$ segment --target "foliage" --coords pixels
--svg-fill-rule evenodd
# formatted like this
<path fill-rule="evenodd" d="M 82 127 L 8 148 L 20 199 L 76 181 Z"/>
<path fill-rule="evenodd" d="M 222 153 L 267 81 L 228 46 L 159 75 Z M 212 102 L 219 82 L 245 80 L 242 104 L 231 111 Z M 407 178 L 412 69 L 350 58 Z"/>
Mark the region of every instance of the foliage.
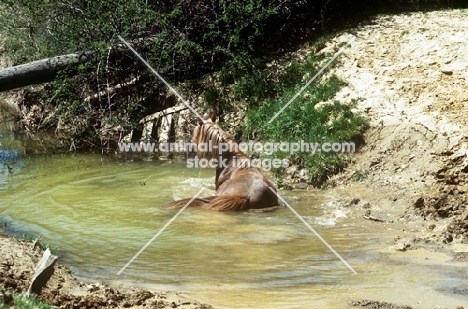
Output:
<path fill-rule="evenodd" d="M 246 139 L 259 139 L 265 142 L 312 143 L 322 146 L 326 143 L 352 142 L 367 126 L 366 120 L 360 116 L 354 114 L 351 110 L 356 101 L 345 104 L 335 101 L 331 101 L 335 94 L 345 83 L 334 75 L 312 85 L 307 88 L 270 123 L 275 114 L 282 109 L 309 79 L 317 72 L 321 58 L 313 55 L 308 57 L 304 63 L 293 63 L 283 72 L 279 78 L 282 82 L 277 88 L 274 96 L 264 99 L 258 107 L 249 110 L 248 119 L 245 126 Z M 334 152 L 324 152 L 321 148 L 314 152 L 312 148 L 304 147 L 300 152 L 290 153 L 278 151 L 273 154 L 274 157 L 289 158 L 292 163 L 306 168 L 310 182 L 316 185 L 320 184 L 330 175 L 335 173 L 344 167 L 345 163 L 341 154 Z M 300 85 L 293 82 L 298 80 L 302 81 Z M 321 102 L 327 102 L 321 106 L 316 105 Z M 257 87 L 261 88 L 265 86 L 258 83 Z"/>
<path fill-rule="evenodd" d="M 43 116 L 35 120 L 38 130 L 51 129 L 67 130 L 76 142 L 82 141 L 104 147 L 106 137 L 111 138 L 138 126 L 139 117 L 174 105 L 174 99 L 164 100 L 166 89 L 133 54 L 123 47 L 116 35 L 121 35 L 140 53 L 173 85 L 177 85 L 188 95 L 193 92 L 199 92 L 198 83 L 201 77 L 224 68 L 239 72 L 252 65 L 249 61 L 256 52 L 256 48 L 268 33 L 282 26 L 292 10 L 304 5 L 305 1 L 284 0 L 264 1 L 192 1 L 184 0 L 148 1 L 72 0 L 64 2 L 48 1 L 2 0 L 0 31 L 9 38 L 5 43 L 5 51 L 15 65 L 43 58 L 75 52 L 95 52 L 89 62 L 62 72 L 59 82 L 50 83 L 38 94 L 29 94 L 33 99 L 26 102 L 43 106 Z M 122 86 L 117 93 L 112 92 L 113 87 Z"/>
<path fill-rule="evenodd" d="M 15 294 L 13 297 L 13 302 L 15 306 L 15 308 L 22 309 L 53 309 L 50 305 L 43 303 L 35 298 L 36 297 L 20 294 Z"/>
<path fill-rule="evenodd" d="M 4 0 L 5 11 L 2 15 L 5 22 L 2 32 L 6 32 L 10 39 L 6 43 L 6 50 L 16 64 L 38 59 L 74 52 L 94 50 L 102 53 L 101 57 L 107 56 L 107 48 L 118 43 L 117 34 L 122 36 L 133 43 L 137 50 L 141 51 L 159 72 L 178 80 L 196 78 L 205 73 L 220 68 L 225 62 L 237 57 L 243 57 L 252 54 L 256 43 L 266 32 L 265 26 L 277 27 L 284 22 L 285 15 L 296 7 L 303 5 L 303 1 L 280 0 L 268 1 L 190 1 L 186 0 L 146 1 L 113 1 L 107 0 L 91 1 L 72 0 L 65 2 L 59 2 L 44 0 L 33 1 L 21 0 Z"/>

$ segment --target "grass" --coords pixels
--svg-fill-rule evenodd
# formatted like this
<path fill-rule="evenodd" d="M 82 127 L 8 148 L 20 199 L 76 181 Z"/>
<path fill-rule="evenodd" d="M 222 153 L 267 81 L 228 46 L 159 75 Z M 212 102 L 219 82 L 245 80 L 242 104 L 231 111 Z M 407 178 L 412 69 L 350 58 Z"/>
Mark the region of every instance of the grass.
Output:
<path fill-rule="evenodd" d="M 31 238 L 29 241 L 32 243 L 34 243 L 37 239 L 37 245 L 44 251 L 49 248 L 49 249 L 53 255 L 54 254 L 56 253 L 50 248 L 48 244 L 41 240 L 41 236 L 39 236 L 39 239 L 35 238 L 36 239 Z"/>
<path fill-rule="evenodd" d="M 35 297 L 22 294 L 15 294 L 13 297 L 13 302 L 15 306 L 15 308 L 20 309 L 51 309 L 53 308 L 49 305 L 44 303 L 36 299 Z"/>
<path fill-rule="evenodd" d="M 45 251 L 48 247 L 52 254 L 55 254 L 52 249 L 48 246 L 48 244 L 44 242 L 41 238 L 42 238 L 42 235 L 37 236 L 33 234 L 19 233 L 15 233 L 11 235 L 11 236 L 20 241 L 26 242 L 33 243 L 37 241 L 37 246 L 42 249 L 41 250 Z"/>
<path fill-rule="evenodd" d="M 264 96 L 255 107 L 249 109 L 246 123 L 243 129 L 245 139 L 253 139 L 265 142 L 313 142 L 319 144 L 341 142 L 352 142 L 367 128 L 368 124 L 366 119 L 352 112 L 352 108 L 357 104 L 357 99 L 346 104 L 332 99 L 335 95 L 346 83 L 335 75 L 329 77 L 313 83 L 284 110 L 272 123 L 268 123 L 273 116 L 284 106 L 319 69 L 324 59 L 323 55 L 311 55 L 302 62 L 292 62 L 277 78 L 278 82 L 273 86 L 260 83 L 250 84 L 250 93 L 270 88 L 268 96 Z M 346 165 L 346 155 L 332 152 L 298 152 L 293 154 L 277 151 L 271 155 L 262 157 L 287 158 L 294 164 L 307 169 L 309 183 L 317 186 L 326 181 L 329 176 L 342 170 Z M 284 175 L 284 168 L 273 170 L 277 176 Z M 264 75 L 270 74 L 264 71 Z"/>
<path fill-rule="evenodd" d="M 32 295 L 20 294 L 15 293 L 11 294 L 7 290 L 6 292 L 4 288 L 0 287 L 0 292 L 3 294 L 4 298 L 9 298 L 12 300 L 5 302 L 5 299 L 0 299 L 0 309 L 12 309 L 10 308 L 19 309 L 52 309 L 53 307 L 47 304 L 40 301 L 33 296 Z M 7 297 L 11 295 L 13 297 Z"/>
<path fill-rule="evenodd" d="M 367 179 L 369 173 L 367 172 L 369 171 L 365 171 L 358 169 L 356 169 L 353 174 L 352 176 L 352 180 L 358 182 L 365 181 L 363 180 Z"/>

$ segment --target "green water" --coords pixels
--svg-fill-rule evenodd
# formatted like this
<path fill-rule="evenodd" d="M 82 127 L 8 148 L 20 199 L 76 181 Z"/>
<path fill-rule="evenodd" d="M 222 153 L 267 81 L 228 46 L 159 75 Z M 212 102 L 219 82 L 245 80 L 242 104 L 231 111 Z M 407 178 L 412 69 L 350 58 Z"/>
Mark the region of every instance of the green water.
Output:
<path fill-rule="evenodd" d="M 89 154 L 50 155 L 45 154 L 25 155 L 20 151 L 20 158 L 6 163 L 12 166 L 12 173 L 7 175 L 0 170 L 0 221 L 9 233 L 26 233 L 32 236 L 43 235 L 43 240 L 60 256 L 60 262 L 68 267 L 82 280 L 139 285 L 161 290 L 175 290 L 191 294 L 197 299 L 211 304 L 216 308 L 346 308 L 351 300 L 362 298 L 414 305 L 419 304 L 421 308 L 449 308 L 468 303 L 467 296 L 454 293 L 454 289 L 467 288 L 467 265 L 457 264 L 450 266 L 441 262 L 437 256 L 416 256 L 409 260 L 406 253 L 390 253 L 391 238 L 379 232 L 383 225 L 362 226 L 362 221 L 355 221 L 345 218 L 346 210 L 334 202 L 339 198 L 330 191 L 316 191 L 280 192 L 285 199 L 304 217 L 357 272 L 355 276 L 286 206 L 269 213 L 227 213 L 187 209 L 118 276 L 119 271 L 177 212 L 162 209 L 165 204 L 175 199 L 191 197 L 204 187 L 203 197 L 214 194 L 214 170 L 187 169 L 184 162 L 118 158 Z M 3 146 L 8 136 L 3 134 Z"/>

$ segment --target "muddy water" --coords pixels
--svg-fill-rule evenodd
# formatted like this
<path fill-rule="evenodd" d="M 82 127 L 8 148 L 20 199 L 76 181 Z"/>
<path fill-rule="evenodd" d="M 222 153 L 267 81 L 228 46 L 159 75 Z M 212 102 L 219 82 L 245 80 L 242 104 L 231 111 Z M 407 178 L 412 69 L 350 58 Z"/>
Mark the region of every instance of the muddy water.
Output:
<path fill-rule="evenodd" d="M 346 308 L 351 300 L 362 298 L 412 305 L 416 308 L 449 308 L 468 303 L 466 294 L 456 292 L 467 288 L 467 264 L 448 264 L 444 255 L 430 252 L 396 252 L 390 248 L 394 236 L 387 231 L 395 226 L 378 223 L 363 225 L 361 220 L 347 219 L 347 209 L 334 202 L 340 198 L 331 191 L 312 191 L 280 192 L 284 197 L 358 273 L 354 274 L 286 208 L 266 213 L 220 213 L 187 209 L 118 276 L 119 271 L 177 212 L 161 209 L 164 204 L 178 198 L 190 197 L 206 186 L 205 196 L 213 194 L 213 170 L 186 169 L 183 162 L 120 159 L 95 155 L 23 155 L 18 159 L 7 164 L 15 165 L 11 175 L 0 172 L 0 220 L 9 233 L 28 233 L 33 236 L 43 234 L 43 239 L 60 257 L 61 263 L 69 267 L 82 280 L 137 284 L 160 290 L 175 290 L 190 294 L 199 300 L 211 304 L 216 308 Z"/>

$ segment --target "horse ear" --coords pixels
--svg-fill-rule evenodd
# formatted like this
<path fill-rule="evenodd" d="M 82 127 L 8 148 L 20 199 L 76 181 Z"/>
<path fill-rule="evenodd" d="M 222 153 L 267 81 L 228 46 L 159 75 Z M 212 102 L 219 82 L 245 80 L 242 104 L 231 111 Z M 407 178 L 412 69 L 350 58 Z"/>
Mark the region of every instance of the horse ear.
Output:
<path fill-rule="evenodd" d="M 214 124 L 216 120 L 216 116 L 215 112 L 211 112 L 210 117 L 211 120 Z"/>

